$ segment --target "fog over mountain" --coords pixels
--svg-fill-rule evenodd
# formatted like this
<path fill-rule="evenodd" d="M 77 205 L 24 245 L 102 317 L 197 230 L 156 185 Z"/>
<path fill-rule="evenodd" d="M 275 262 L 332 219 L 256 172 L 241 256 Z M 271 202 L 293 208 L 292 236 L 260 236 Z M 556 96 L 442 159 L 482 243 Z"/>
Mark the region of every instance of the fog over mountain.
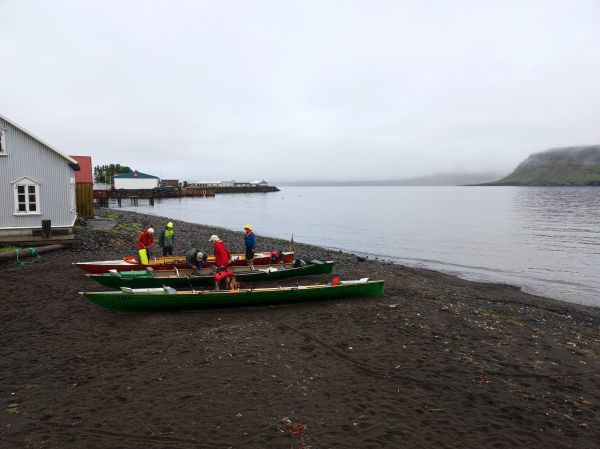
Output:
<path fill-rule="evenodd" d="M 566 186 L 600 186 L 600 145 L 585 146 L 550 149 L 546 151 L 530 155 L 527 159 L 520 163 L 514 171 L 509 175 L 492 184 L 501 185 Z"/>
<path fill-rule="evenodd" d="M 479 0 L 429 1 L 356 0 L 256 1 L 101 1 L 56 0 L 51 2 L 0 0 L 0 51 L 4 70 L 0 71 L 0 113 L 66 153 L 92 155 L 95 164 L 118 163 L 165 178 L 308 181 L 394 180 L 428 176 L 438 173 L 508 173 L 532 152 L 600 141 L 600 84 L 600 1 L 541 0 L 489 2 Z"/>
<path fill-rule="evenodd" d="M 451 186 L 477 184 L 488 183 L 499 177 L 499 173 L 443 173 L 427 176 L 402 179 L 356 181 L 349 180 L 339 181 L 322 180 L 289 182 L 284 180 L 275 182 L 275 184 L 282 186 Z"/>
<path fill-rule="evenodd" d="M 532 154 L 524 161 L 518 165 L 517 170 L 526 170 L 543 164 L 567 160 L 582 167 L 592 167 L 600 164 L 600 145 L 587 146 L 550 149 L 546 151 Z"/>

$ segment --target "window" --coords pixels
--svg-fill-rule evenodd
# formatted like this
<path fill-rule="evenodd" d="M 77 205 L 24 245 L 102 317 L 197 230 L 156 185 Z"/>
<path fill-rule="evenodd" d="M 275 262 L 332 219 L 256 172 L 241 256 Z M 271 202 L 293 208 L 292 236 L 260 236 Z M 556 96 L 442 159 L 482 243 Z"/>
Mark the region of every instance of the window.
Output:
<path fill-rule="evenodd" d="M 6 153 L 6 146 L 7 148 L 6 139 L 6 130 L 2 129 L 0 129 L 0 155 L 5 155 Z"/>
<path fill-rule="evenodd" d="M 71 187 L 69 191 L 70 192 L 71 206 L 71 212 L 74 212 L 76 209 L 76 203 L 75 184 L 75 179 L 76 178 L 72 177 L 70 179 L 70 183 Z"/>
<path fill-rule="evenodd" d="M 39 201 L 39 184 L 27 178 L 24 178 L 14 183 L 15 195 L 15 214 L 40 214 Z"/>

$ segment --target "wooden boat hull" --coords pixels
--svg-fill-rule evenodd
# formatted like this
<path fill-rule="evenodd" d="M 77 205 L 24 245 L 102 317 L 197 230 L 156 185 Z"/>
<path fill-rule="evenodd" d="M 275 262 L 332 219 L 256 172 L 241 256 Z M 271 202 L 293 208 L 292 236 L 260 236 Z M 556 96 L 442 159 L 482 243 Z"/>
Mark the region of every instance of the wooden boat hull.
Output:
<path fill-rule="evenodd" d="M 119 273 L 87 274 L 88 277 L 109 288 L 117 289 L 121 287 L 140 288 L 152 288 L 167 286 L 179 289 L 186 289 L 205 286 L 211 286 L 215 283 L 212 269 L 201 271 L 200 275 L 187 275 L 191 272 L 187 270 L 183 273 L 176 274 L 173 270 L 165 271 L 122 272 L 134 274 L 134 276 Z M 314 275 L 331 273 L 334 264 L 331 260 L 326 262 L 312 261 L 303 266 L 295 268 L 291 265 L 265 266 L 267 270 L 272 267 L 277 271 L 266 271 L 256 266 L 254 270 L 244 267 L 233 267 L 237 281 L 245 282 L 255 282 L 270 281 L 293 277 Z"/>
<path fill-rule="evenodd" d="M 124 271 L 144 270 L 148 267 L 152 268 L 156 270 L 177 268 L 182 269 L 187 268 L 185 261 L 185 256 L 178 256 L 174 257 L 162 257 L 150 258 L 151 262 L 146 266 L 136 261 L 135 262 L 125 259 L 104 261 L 82 262 L 74 263 L 80 268 L 89 273 L 96 274 L 105 273 L 111 270 Z M 272 265 L 271 252 L 261 252 L 255 254 L 253 265 Z M 242 266 L 246 265 L 245 254 L 232 254 L 231 266 Z M 294 259 L 294 252 L 284 252 L 281 264 L 292 263 Z M 207 263 L 211 267 L 214 263 L 214 256 L 209 256 Z"/>
<path fill-rule="evenodd" d="M 87 300 L 107 309 L 122 311 L 199 309 L 250 306 L 300 302 L 315 300 L 325 300 L 363 297 L 381 297 L 384 293 L 384 281 L 368 281 L 349 281 L 355 283 L 335 285 L 321 285 L 259 289 L 246 289 L 234 291 L 206 291 L 196 292 L 192 291 L 184 292 L 179 291 L 173 294 L 165 293 L 121 292 L 86 292 L 82 293 Z"/>

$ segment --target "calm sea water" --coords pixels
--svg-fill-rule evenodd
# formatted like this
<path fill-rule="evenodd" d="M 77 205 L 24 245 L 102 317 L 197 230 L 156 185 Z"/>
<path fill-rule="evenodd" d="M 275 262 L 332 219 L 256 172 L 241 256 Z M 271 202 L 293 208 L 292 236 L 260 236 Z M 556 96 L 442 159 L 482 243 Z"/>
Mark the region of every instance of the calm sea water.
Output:
<path fill-rule="evenodd" d="M 294 240 L 381 258 L 417 267 L 425 267 L 456 274 L 469 279 L 502 282 L 521 286 L 529 292 L 580 303 L 600 306 L 600 188 L 443 187 L 285 187 L 278 193 L 218 195 L 214 198 L 188 198 L 157 201 L 154 207 L 147 205 L 122 208 L 193 222 L 240 230 L 247 223 L 253 224 L 258 237 L 265 235 L 287 239 L 293 234 Z"/>

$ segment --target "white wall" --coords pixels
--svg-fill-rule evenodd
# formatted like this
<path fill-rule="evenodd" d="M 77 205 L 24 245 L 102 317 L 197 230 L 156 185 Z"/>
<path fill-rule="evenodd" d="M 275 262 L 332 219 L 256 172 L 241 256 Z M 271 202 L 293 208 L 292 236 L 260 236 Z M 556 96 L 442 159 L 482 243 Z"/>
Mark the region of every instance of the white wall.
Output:
<path fill-rule="evenodd" d="M 72 228 L 76 218 L 74 172 L 66 159 L 45 145 L 8 122 L 0 118 L 0 128 L 5 129 L 6 147 L 6 152 L 0 156 L 0 234 L 29 233 L 33 229 L 41 229 L 41 220 L 49 218 L 52 222 L 52 227 Z M 36 213 L 16 214 L 14 187 L 13 182 L 26 177 L 38 184 L 38 209 Z"/>
<path fill-rule="evenodd" d="M 159 183 L 159 179 L 155 178 L 114 178 L 114 185 L 115 189 L 151 189 L 157 187 Z"/>

